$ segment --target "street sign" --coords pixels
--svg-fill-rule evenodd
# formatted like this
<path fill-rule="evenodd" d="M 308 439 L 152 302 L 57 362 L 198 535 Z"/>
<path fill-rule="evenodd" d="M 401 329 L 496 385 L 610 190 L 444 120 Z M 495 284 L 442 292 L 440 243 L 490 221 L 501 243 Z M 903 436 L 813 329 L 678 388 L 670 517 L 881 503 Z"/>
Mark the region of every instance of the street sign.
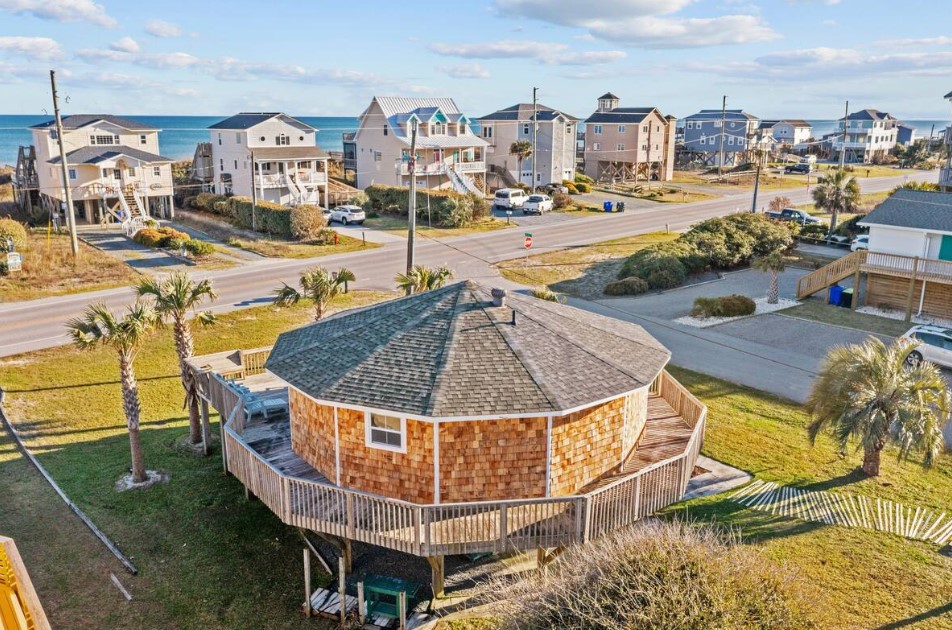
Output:
<path fill-rule="evenodd" d="M 22 257 L 20 253 L 16 252 L 8 252 L 6 259 L 7 268 L 8 272 L 12 272 L 21 271 L 22 267 Z"/>
<path fill-rule="evenodd" d="M 524 246 L 527 251 L 530 247 L 531 248 L 533 240 L 531 235 L 527 235 L 524 240 Z"/>

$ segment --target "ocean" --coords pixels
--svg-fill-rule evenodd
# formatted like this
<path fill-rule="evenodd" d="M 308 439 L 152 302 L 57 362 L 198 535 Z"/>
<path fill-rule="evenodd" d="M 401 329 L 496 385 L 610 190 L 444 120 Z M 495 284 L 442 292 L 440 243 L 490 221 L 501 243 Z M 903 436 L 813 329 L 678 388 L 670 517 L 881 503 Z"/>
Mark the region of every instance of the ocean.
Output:
<path fill-rule="evenodd" d="M 123 117 L 151 125 L 159 129 L 159 144 L 161 154 L 175 160 L 192 159 L 197 143 L 209 142 L 211 137 L 208 126 L 225 118 L 224 116 L 139 116 L 131 115 Z M 14 115 L 0 115 L 0 165 L 16 163 L 18 146 L 32 144 L 31 126 L 48 121 L 50 116 Z M 314 117 L 300 116 L 299 120 L 317 129 L 316 144 L 327 151 L 342 151 L 342 133 L 356 131 L 358 124 L 357 117 Z"/>
<path fill-rule="evenodd" d="M 208 126 L 223 119 L 223 116 L 124 116 L 130 119 L 147 123 L 161 129 L 159 136 L 160 150 L 163 155 L 175 160 L 190 159 L 193 155 L 197 143 L 211 141 Z M 0 164 L 15 164 L 19 145 L 30 145 L 32 136 L 29 127 L 49 120 L 49 116 L 15 115 L 0 115 Z M 307 117 L 301 116 L 300 120 L 318 129 L 316 144 L 327 151 L 342 151 L 342 133 L 356 131 L 358 124 L 357 117 Z M 937 136 L 949 125 L 949 121 L 935 120 L 907 120 L 906 123 L 916 128 L 918 137 L 928 137 L 933 127 Z M 834 130 L 836 126 L 836 120 L 808 120 L 813 126 L 813 136 L 817 138 Z"/>

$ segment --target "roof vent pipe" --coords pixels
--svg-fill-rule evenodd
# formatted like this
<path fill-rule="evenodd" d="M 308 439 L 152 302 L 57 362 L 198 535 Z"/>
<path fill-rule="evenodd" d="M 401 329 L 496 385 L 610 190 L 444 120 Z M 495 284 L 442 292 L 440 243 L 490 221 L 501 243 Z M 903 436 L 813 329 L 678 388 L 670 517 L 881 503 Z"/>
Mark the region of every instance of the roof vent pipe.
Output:
<path fill-rule="evenodd" d="M 493 306 L 498 307 L 505 306 L 505 300 L 507 293 L 505 289 L 499 288 L 492 288 L 491 291 Z"/>

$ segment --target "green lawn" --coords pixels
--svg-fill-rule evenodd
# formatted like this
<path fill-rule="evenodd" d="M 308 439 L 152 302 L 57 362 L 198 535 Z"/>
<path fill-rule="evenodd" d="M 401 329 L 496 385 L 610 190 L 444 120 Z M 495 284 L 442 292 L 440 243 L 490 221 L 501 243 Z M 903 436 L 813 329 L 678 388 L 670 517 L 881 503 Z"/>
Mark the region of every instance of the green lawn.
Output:
<path fill-rule="evenodd" d="M 948 605 L 952 584 L 952 559 L 939 554 L 936 546 L 882 533 L 802 522 L 740 508 L 722 495 L 683 503 L 664 512 L 737 529 L 746 541 L 762 548 L 768 556 L 793 568 L 815 592 L 815 611 L 820 627 L 831 628 L 952 628 L 952 606 Z M 757 391 L 675 368 L 672 373 L 709 407 L 709 420 L 703 452 L 711 457 L 743 469 L 764 480 L 799 486 L 882 498 L 945 512 L 952 503 L 952 455 L 945 453 L 933 470 L 925 472 L 915 463 L 898 464 L 893 448 L 884 457 L 880 479 L 864 479 L 855 473 L 862 456 L 854 451 L 840 455 L 830 440 L 823 438 L 812 449 L 806 437 L 807 415 L 801 406 Z M 919 615 L 926 616 L 919 624 L 884 626 Z"/>
<path fill-rule="evenodd" d="M 548 286 L 556 291 L 586 297 L 601 296 L 604 285 L 615 279 L 625 259 L 633 253 L 651 244 L 673 240 L 680 234 L 673 232 L 655 232 L 533 255 L 528 257 L 503 262 L 499 264 L 500 273 L 507 279 L 533 287 Z"/>
<path fill-rule="evenodd" d="M 911 324 L 901 321 L 869 314 L 855 312 L 850 309 L 829 305 L 822 299 L 814 297 L 803 301 L 800 305 L 781 311 L 779 315 L 791 316 L 841 326 L 897 338 L 910 328 Z M 819 295 L 827 295 L 824 290 Z"/>
<path fill-rule="evenodd" d="M 167 330 L 157 333 L 140 353 L 136 364 L 143 410 L 143 440 L 147 467 L 169 472 L 171 482 L 145 490 L 116 494 L 112 485 L 129 467 L 128 441 L 121 407 L 116 355 L 105 349 L 87 352 L 62 347 L 0 360 L 0 384 L 6 389 L 6 410 L 36 455 L 73 500 L 111 537 L 141 571 L 132 577 L 101 552 L 101 545 L 90 537 L 0 434 L 0 532 L 17 539 L 54 627 L 85 628 L 271 628 L 315 627 L 298 610 L 303 599 L 302 542 L 294 530 L 283 525 L 258 501 L 246 502 L 242 484 L 223 474 L 219 449 L 206 459 L 186 453 L 176 445 L 187 433 L 187 418 L 182 409 L 182 394 L 171 336 Z M 312 310 L 305 304 L 287 310 L 268 306 L 224 314 L 214 329 L 196 331 L 197 354 L 272 344 L 278 333 L 312 320 Z M 334 309 L 358 306 L 389 298 L 395 294 L 355 291 L 335 302 Z M 117 572 L 134 596 L 128 605 L 110 583 L 107 569 Z"/>
<path fill-rule="evenodd" d="M 420 236 L 431 238 L 439 238 L 472 234 L 513 227 L 504 220 L 488 217 L 464 227 L 452 228 L 428 227 L 426 219 L 417 218 L 416 233 Z M 380 215 L 366 219 L 364 226 L 370 228 L 384 231 L 401 236 L 407 236 L 408 224 L 405 218 L 382 214 Z"/>

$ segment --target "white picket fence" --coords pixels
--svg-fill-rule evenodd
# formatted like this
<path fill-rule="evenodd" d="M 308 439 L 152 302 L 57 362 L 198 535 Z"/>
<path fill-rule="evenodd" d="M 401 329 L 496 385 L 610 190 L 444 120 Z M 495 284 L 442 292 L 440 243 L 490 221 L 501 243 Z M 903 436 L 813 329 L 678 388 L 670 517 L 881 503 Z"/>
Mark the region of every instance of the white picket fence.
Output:
<path fill-rule="evenodd" d="M 857 527 L 896 534 L 907 538 L 945 545 L 952 541 L 952 515 L 920 507 L 905 506 L 901 503 L 858 495 L 843 494 L 827 491 L 810 491 L 757 480 L 732 495 L 730 500 L 752 509 L 777 515 L 808 521 L 848 527 Z"/>

